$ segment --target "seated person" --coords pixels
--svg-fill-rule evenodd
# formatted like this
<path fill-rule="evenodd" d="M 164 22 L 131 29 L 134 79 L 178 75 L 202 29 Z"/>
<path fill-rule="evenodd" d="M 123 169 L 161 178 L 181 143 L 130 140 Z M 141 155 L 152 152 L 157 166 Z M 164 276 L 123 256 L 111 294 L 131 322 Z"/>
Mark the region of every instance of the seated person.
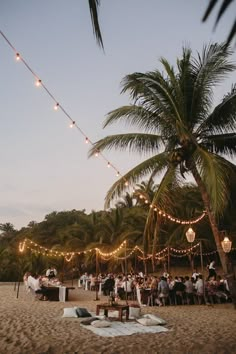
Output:
<path fill-rule="evenodd" d="M 30 274 L 27 280 L 28 284 L 28 287 L 32 289 L 35 293 L 36 294 L 42 294 L 42 296 L 38 299 L 40 300 L 44 300 L 44 301 L 48 300 L 48 293 L 47 289 L 43 286 L 41 285 L 40 278 L 37 274 L 32 274 L 31 276 Z"/>

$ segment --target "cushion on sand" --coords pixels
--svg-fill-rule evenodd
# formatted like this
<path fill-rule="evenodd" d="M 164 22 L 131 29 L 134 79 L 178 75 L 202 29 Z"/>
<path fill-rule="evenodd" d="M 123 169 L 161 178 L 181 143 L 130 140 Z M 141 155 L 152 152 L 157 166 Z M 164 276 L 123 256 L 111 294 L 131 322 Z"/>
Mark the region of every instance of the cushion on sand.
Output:
<path fill-rule="evenodd" d="M 68 317 L 66 318 L 72 317 L 77 318 L 78 316 L 75 308 L 64 308 L 64 312 L 62 317 Z"/>
<path fill-rule="evenodd" d="M 81 321 L 80 323 L 84 325 L 91 325 L 92 322 L 98 320 L 98 318 L 96 317 L 91 317 L 87 318 Z"/>
<path fill-rule="evenodd" d="M 111 323 L 105 320 L 96 320 L 91 323 L 91 324 L 93 327 L 100 328 L 110 327 L 111 325 Z"/>
<path fill-rule="evenodd" d="M 152 319 L 158 322 L 158 325 L 165 325 L 166 323 L 166 321 L 159 317 L 153 314 L 147 314 L 143 316 L 143 318 L 147 318 Z"/>
<path fill-rule="evenodd" d="M 140 316 L 141 311 L 140 307 L 134 307 L 130 306 L 129 309 L 129 318 L 139 318 Z"/>
<path fill-rule="evenodd" d="M 137 322 L 144 326 L 153 326 L 158 325 L 158 322 L 150 318 L 139 318 L 141 319 L 137 319 Z"/>
<path fill-rule="evenodd" d="M 76 307 L 76 310 L 78 317 L 92 317 L 92 315 L 88 312 L 86 308 L 82 308 L 78 307 L 77 309 Z"/>

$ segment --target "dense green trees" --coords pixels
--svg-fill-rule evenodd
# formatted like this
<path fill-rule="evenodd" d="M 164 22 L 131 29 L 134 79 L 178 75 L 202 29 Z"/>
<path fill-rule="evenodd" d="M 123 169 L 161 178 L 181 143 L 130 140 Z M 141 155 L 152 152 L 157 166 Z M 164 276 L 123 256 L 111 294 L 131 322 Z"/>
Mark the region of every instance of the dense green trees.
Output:
<path fill-rule="evenodd" d="M 133 206 L 120 204 L 116 208 L 105 211 L 99 211 L 86 214 L 83 210 L 79 211 L 75 210 L 59 212 L 53 212 L 45 216 L 44 221 L 37 223 L 32 223 L 18 231 L 14 231 L 14 237 L 2 237 L 0 245 L 0 281 L 20 280 L 25 271 L 32 271 L 43 274 L 49 265 L 55 265 L 61 277 L 64 273 L 71 274 L 73 268 L 80 271 L 95 271 L 95 252 L 88 252 L 75 257 L 68 263 L 61 257 L 51 257 L 47 255 L 35 253 L 26 248 L 23 254 L 19 252 L 19 242 L 27 238 L 44 247 L 59 251 L 73 252 L 98 247 L 104 252 L 110 252 L 119 246 L 123 240 L 127 240 L 127 253 L 136 245 L 142 248 L 147 240 L 144 232 L 149 208 L 141 199 L 141 203 L 137 203 Z M 189 246 L 186 239 L 185 232 L 188 226 L 174 223 L 156 213 L 150 228 L 155 234 L 156 223 L 159 219 L 157 238 L 150 232 L 146 252 L 154 254 L 167 246 L 178 248 L 185 248 Z M 203 203 L 198 189 L 190 184 L 183 187 L 179 187 L 172 191 L 174 202 L 174 207 L 168 209 L 174 216 L 183 220 L 188 220 L 202 211 Z M 232 179 L 230 202 L 225 213 L 220 219 L 221 226 L 228 231 L 232 240 L 236 239 L 235 204 L 235 184 Z M 197 236 L 196 242 L 201 238 L 205 252 L 215 250 L 214 238 L 207 218 L 206 217 L 194 226 Z M 124 270 L 124 250 L 117 254 L 117 258 L 112 257 L 105 260 L 100 258 L 99 263 L 102 271 L 119 271 Z M 128 259 L 129 269 L 138 265 L 143 268 L 143 262 L 138 260 L 138 256 L 134 254 Z M 149 261 L 149 271 L 161 271 L 164 267 L 153 257 L 152 268 Z M 148 186 L 152 185 L 155 191 L 155 186 L 147 182 L 143 182 L 138 185 L 136 190 L 144 192 L 149 190 Z M 137 191 L 130 195 L 131 200 L 137 201 Z M 189 262 L 185 258 L 185 264 Z"/>

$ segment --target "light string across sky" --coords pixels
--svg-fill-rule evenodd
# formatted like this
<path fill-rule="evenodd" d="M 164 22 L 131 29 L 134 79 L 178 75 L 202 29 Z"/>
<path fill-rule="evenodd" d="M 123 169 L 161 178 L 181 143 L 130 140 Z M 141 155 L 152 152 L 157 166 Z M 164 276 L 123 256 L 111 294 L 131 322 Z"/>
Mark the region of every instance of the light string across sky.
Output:
<path fill-rule="evenodd" d="M 74 256 L 78 255 L 87 254 L 95 251 L 97 255 L 99 255 L 102 260 L 108 261 L 113 258 L 121 260 L 124 260 L 130 257 L 136 252 L 140 252 L 143 256 L 138 256 L 139 259 L 144 261 L 154 258 L 159 260 L 164 259 L 169 256 L 180 258 L 184 257 L 191 253 L 197 257 L 201 254 L 197 252 L 193 253 L 195 251 L 199 248 L 200 242 L 188 248 L 184 249 L 176 249 L 172 247 L 166 247 L 162 250 L 158 252 L 153 255 L 148 253 L 145 258 L 144 251 L 136 244 L 127 255 L 127 240 L 123 241 L 117 248 L 110 252 L 103 252 L 97 247 L 84 250 L 80 251 L 66 252 L 68 251 L 59 251 L 42 246 L 33 241 L 26 238 L 24 241 L 19 243 L 19 252 L 22 253 L 27 249 L 34 253 L 50 257 L 64 257 L 67 262 L 70 262 Z M 202 253 L 203 256 L 207 256 L 215 254 L 218 252 L 217 250 L 205 253 Z M 121 251 L 125 251 L 125 257 L 119 257 L 118 254 Z M 232 248 L 232 252 L 236 250 L 236 248 Z"/>
<path fill-rule="evenodd" d="M 92 145 L 94 144 L 88 136 L 71 116 L 64 108 L 61 103 L 60 103 L 46 86 L 41 78 L 35 72 L 16 49 L 1 30 L 0 33 L 3 38 L 15 53 L 15 57 L 17 62 L 22 62 L 35 78 L 35 87 L 42 87 L 50 97 L 53 101 L 54 107 L 53 107 L 55 111 L 61 110 L 70 122 L 70 128 L 76 128 L 78 132 L 82 135 L 85 140 L 85 143 Z M 134 189 L 133 188 L 133 192 L 139 193 L 139 198 L 144 200 L 145 204 L 146 204 L 161 216 L 169 219 L 169 220 L 178 224 L 186 225 L 190 225 L 195 224 L 202 220 L 206 214 L 206 211 L 203 211 L 199 217 L 194 218 L 190 220 L 182 220 L 169 214 L 162 210 L 157 206 L 150 203 L 148 199 L 141 193 Z M 128 181 L 121 174 L 119 169 L 115 167 L 115 165 L 106 158 L 106 156 L 99 151 L 96 151 L 94 155 L 97 157 L 100 156 L 106 163 L 108 168 L 112 168 L 115 172 L 117 177 L 123 178 L 125 186 L 128 187 L 129 185 Z"/>

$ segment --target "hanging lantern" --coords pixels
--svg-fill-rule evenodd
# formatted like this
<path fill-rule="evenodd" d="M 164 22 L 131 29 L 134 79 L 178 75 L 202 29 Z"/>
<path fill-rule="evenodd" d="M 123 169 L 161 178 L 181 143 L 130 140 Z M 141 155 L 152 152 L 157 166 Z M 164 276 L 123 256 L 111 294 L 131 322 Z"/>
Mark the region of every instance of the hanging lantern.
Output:
<path fill-rule="evenodd" d="M 188 242 L 193 243 L 195 239 L 195 234 L 194 230 L 190 227 L 189 228 L 186 232 L 186 235 Z"/>
<path fill-rule="evenodd" d="M 221 243 L 223 250 L 225 253 L 229 253 L 231 250 L 232 245 L 232 241 L 230 241 L 228 237 L 225 236 L 223 241 Z"/>

